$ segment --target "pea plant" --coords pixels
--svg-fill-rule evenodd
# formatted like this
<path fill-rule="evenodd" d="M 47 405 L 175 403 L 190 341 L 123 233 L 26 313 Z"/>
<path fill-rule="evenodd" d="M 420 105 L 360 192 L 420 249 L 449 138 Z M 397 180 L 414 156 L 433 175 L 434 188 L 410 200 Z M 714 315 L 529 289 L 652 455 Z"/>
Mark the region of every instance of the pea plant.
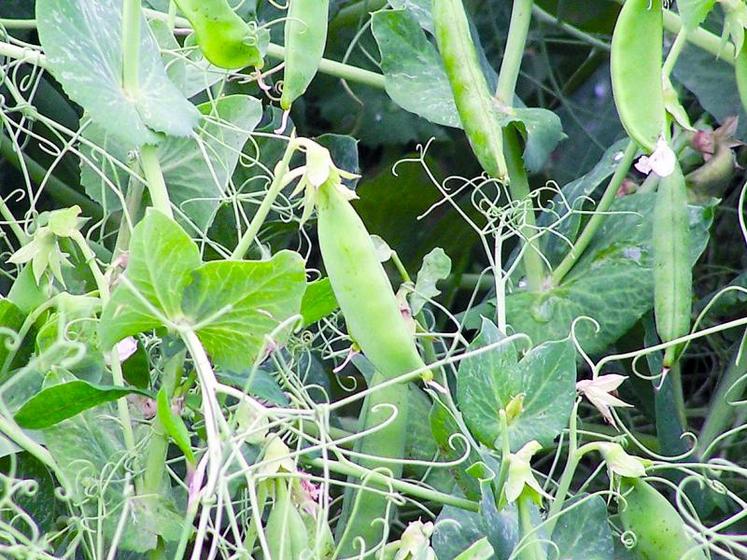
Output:
<path fill-rule="evenodd" d="M 0 557 L 26 559 L 489 560 L 694 560 L 747 558 L 747 356 L 747 226 L 744 215 L 747 156 L 747 2 L 736 0 L 4 0 L 0 10 Z"/>

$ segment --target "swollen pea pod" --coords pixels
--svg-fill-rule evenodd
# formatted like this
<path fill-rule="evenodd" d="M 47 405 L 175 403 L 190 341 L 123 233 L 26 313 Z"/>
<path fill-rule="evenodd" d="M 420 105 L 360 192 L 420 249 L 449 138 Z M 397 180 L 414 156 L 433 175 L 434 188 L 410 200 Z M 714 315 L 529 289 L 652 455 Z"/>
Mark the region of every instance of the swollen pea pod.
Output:
<path fill-rule="evenodd" d="M 246 22 L 232 9 L 227 0 L 175 0 L 177 5 L 192 26 L 197 38 L 198 43 L 206 59 L 216 66 L 228 69 L 236 69 L 252 66 L 260 69 L 263 65 L 259 34 L 256 29 Z"/>
<path fill-rule="evenodd" d="M 285 25 L 285 66 L 282 93 L 280 103 L 282 110 L 289 110 L 293 102 L 304 93 L 316 74 L 326 46 L 329 0 L 291 0 Z"/>
<path fill-rule="evenodd" d="M 666 115 L 662 77 L 663 29 L 662 0 L 626 0 L 622 8 L 616 23 L 611 44 L 611 74 L 614 100 L 622 124 L 630 137 L 649 152 L 654 151 L 657 140 L 662 134 L 666 125 Z"/>
<path fill-rule="evenodd" d="M 481 68 L 475 46 L 472 40 L 468 20 L 461 0 L 433 0 L 432 13 L 435 36 L 452 91 L 461 122 L 474 153 L 483 168 L 491 177 L 506 181 L 508 174 L 502 146 L 502 130 L 493 116 L 496 102 L 489 88 Z"/>
<path fill-rule="evenodd" d="M 643 560 L 706 560 L 706 555 L 690 535 L 686 532 L 684 521 L 668 500 L 649 484 L 642 480 L 624 478 L 621 484 L 621 488 L 624 499 L 620 500 L 620 518 L 625 529 L 635 534 L 636 544 L 634 549 Z"/>
<path fill-rule="evenodd" d="M 339 178 L 332 178 L 320 187 L 317 198 L 319 244 L 324 264 L 334 292 L 345 319 L 350 335 L 376 369 L 370 384 L 374 388 L 382 382 L 425 367 L 410 331 L 402 315 L 392 287 L 380 262 L 373 242 L 363 223 L 339 187 Z M 364 402 L 360 418 L 359 431 L 375 428 L 390 420 L 396 410 L 396 417 L 391 423 L 360 439 L 356 447 L 358 452 L 377 457 L 400 459 L 404 456 L 408 410 L 408 391 L 406 387 L 394 385 L 369 393 Z M 368 550 L 382 541 L 384 529 L 382 522 L 387 517 L 388 500 L 379 493 L 348 488 L 344 497 L 342 514 L 337 525 L 338 552 L 341 557 L 357 556 L 360 552 L 360 538 Z M 393 477 L 401 477 L 402 467 L 398 462 L 387 462 L 366 459 L 359 462 L 366 468 L 388 469 Z"/>
<path fill-rule="evenodd" d="M 660 179 L 653 218 L 653 242 L 654 306 L 657 330 L 662 340 L 669 341 L 687 334 L 690 328 L 692 297 L 692 273 L 690 257 L 690 234 L 687 195 L 685 180 L 679 165 L 676 163 L 673 173 Z M 678 347 L 669 347 L 665 353 L 664 362 L 665 367 L 671 367 L 676 360 Z"/>

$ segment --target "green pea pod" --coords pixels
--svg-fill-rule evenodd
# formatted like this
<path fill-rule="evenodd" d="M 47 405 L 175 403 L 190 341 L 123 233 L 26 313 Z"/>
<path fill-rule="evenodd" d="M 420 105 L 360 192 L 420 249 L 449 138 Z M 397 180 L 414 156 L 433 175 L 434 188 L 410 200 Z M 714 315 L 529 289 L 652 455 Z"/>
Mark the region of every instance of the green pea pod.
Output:
<path fill-rule="evenodd" d="M 483 168 L 490 176 L 500 180 L 506 180 L 508 175 L 502 145 L 502 131 L 494 116 L 496 102 L 489 88 L 479 62 L 475 46 L 472 41 L 468 20 L 461 0 L 433 0 L 432 13 L 435 35 L 438 46 L 450 84 L 460 119 L 474 153 Z"/>
<path fill-rule="evenodd" d="M 304 94 L 317 72 L 323 55 L 326 43 L 329 6 L 329 0 L 291 0 L 287 14 L 288 18 L 285 24 L 285 64 L 283 86 L 280 103 L 282 110 L 289 110 L 293 102 L 299 97 Z"/>
<path fill-rule="evenodd" d="M 636 540 L 635 550 L 643 560 L 706 560 L 706 554 L 697 548 L 697 544 L 686 531 L 684 521 L 668 500 L 642 479 L 626 479 L 622 481 L 621 488 L 624 499 L 621 503 L 620 517 L 625 530 L 634 533 Z"/>
<path fill-rule="evenodd" d="M 611 47 L 611 74 L 614 100 L 622 124 L 630 137 L 649 152 L 653 152 L 658 138 L 662 135 L 666 125 L 666 115 L 662 79 L 663 31 L 662 0 L 626 0 L 621 10 L 614 29 Z"/>
<path fill-rule="evenodd" d="M 747 44 L 745 44 L 737 56 L 735 62 L 735 71 L 737 86 L 743 108 L 747 111 Z"/>
<path fill-rule="evenodd" d="M 258 32 L 233 11 L 227 0 L 175 0 L 177 5 L 192 26 L 197 38 L 198 43 L 206 59 L 216 66 L 228 69 L 236 69 L 252 66 L 258 68 L 263 67 L 263 60 Z"/>
<path fill-rule="evenodd" d="M 306 527 L 300 514 L 291 501 L 291 496 L 288 487 L 288 481 L 284 479 L 277 479 L 275 485 L 275 501 L 267 521 L 266 532 L 267 541 L 270 551 L 272 560 L 298 560 L 308 548 L 309 541 Z"/>
<path fill-rule="evenodd" d="M 320 186 L 317 200 L 319 244 L 325 267 L 351 336 L 376 369 L 370 387 L 405 373 L 425 367 L 401 312 L 391 285 L 377 256 L 375 247 L 362 221 L 338 187 L 338 179 L 333 179 Z M 359 440 L 356 451 L 377 457 L 400 458 L 404 455 L 408 409 L 408 390 L 400 386 L 391 386 L 371 392 L 364 401 L 360 419 L 360 430 L 375 428 L 391 418 L 395 407 L 398 414 L 392 423 Z M 344 498 L 342 515 L 337 525 L 338 551 L 342 557 L 354 556 L 361 551 L 356 548 L 356 538 L 362 538 L 368 549 L 380 542 L 384 529 L 379 519 L 386 518 L 388 503 L 386 498 L 377 493 L 348 489 Z M 360 463 L 367 468 L 385 467 L 396 477 L 401 476 L 402 468 L 400 464 L 365 460 Z"/>
<path fill-rule="evenodd" d="M 685 179 L 678 163 L 673 172 L 660 180 L 654 212 L 653 234 L 654 288 L 654 305 L 657 330 L 662 340 L 669 341 L 688 334 L 690 327 L 692 296 L 692 273 L 690 257 L 690 240 L 689 217 Z M 665 367 L 671 367 L 676 359 L 677 347 L 671 347 L 666 352 L 664 362 Z"/>

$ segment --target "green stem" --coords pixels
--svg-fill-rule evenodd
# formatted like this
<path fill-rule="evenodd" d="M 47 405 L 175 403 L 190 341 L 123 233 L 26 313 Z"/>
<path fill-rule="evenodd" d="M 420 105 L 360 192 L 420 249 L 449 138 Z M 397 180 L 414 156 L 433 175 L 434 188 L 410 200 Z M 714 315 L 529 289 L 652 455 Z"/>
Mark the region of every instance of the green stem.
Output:
<path fill-rule="evenodd" d="M 288 143 L 283 157 L 275 168 L 273 180 L 265 196 L 251 221 L 249 226 L 240 239 L 230 257 L 231 260 L 242 260 L 255 240 L 258 233 L 265 221 L 277 197 L 285 186 L 284 180 L 288 170 L 291 158 L 297 146 L 292 138 Z"/>
<path fill-rule="evenodd" d="M 724 44 L 720 37 L 700 27 L 689 31 L 687 35 L 687 41 L 692 44 L 716 57 L 720 57 L 728 63 L 733 65 L 736 53 L 733 44 L 729 42 Z M 663 18 L 664 28 L 671 33 L 675 34 L 679 34 L 684 27 L 680 16 L 674 12 L 665 9 L 663 12 Z M 621 4 L 622 0 L 618 0 Z"/>
<path fill-rule="evenodd" d="M 514 93 L 520 70 L 525 48 L 532 12 L 533 0 L 514 0 L 509 30 L 498 79 L 496 96 L 501 102 L 509 107 L 513 105 Z"/>
<path fill-rule="evenodd" d="M 524 167 L 521 148 L 519 144 L 518 134 L 515 128 L 508 126 L 503 133 L 503 143 L 510 182 L 509 186 L 512 198 L 517 201 L 525 201 L 523 221 L 520 232 L 527 246 L 523 253 L 523 260 L 529 291 L 542 291 L 545 275 L 545 266 L 540 252 L 533 238 L 536 234 L 534 209 L 531 197 L 527 174 Z"/>
<path fill-rule="evenodd" d="M 140 36 L 141 32 L 140 28 L 141 16 L 141 0 L 124 0 L 122 18 L 122 48 L 123 56 L 122 60 L 123 70 L 122 78 L 124 91 L 133 97 L 139 89 L 138 57 L 140 46 Z"/>
<path fill-rule="evenodd" d="M 532 8 L 533 15 L 538 20 L 557 27 L 565 32 L 569 35 L 578 39 L 596 48 L 609 52 L 611 48 L 610 44 L 595 37 L 565 22 L 558 19 L 558 17 L 542 9 L 541 7 L 534 5 Z"/>
<path fill-rule="evenodd" d="M 19 224 L 15 217 L 10 210 L 4 198 L 0 195 L 0 216 L 2 216 L 20 244 L 25 245 L 29 240 L 29 238 Z"/>
<path fill-rule="evenodd" d="M 546 560 L 546 556 L 541 544 L 537 537 L 537 533 L 534 526 L 531 514 L 532 508 L 532 501 L 528 492 L 524 491 L 519 497 L 517 501 L 519 524 L 520 543 L 523 543 L 521 551 L 518 556 L 519 560 Z"/>
<path fill-rule="evenodd" d="M 146 453 L 143 481 L 143 494 L 160 494 L 164 477 L 169 438 L 159 418 L 157 417 L 153 420 L 151 438 Z M 166 363 L 163 370 L 162 385 L 166 389 L 167 395 L 171 399 L 182 376 L 185 354 L 184 350 L 170 358 Z"/>
<path fill-rule="evenodd" d="M 343 27 L 349 27 L 358 24 L 372 12 L 379 10 L 387 6 L 387 0 L 361 0 L 351 4 L 340 9 L 330 23 L 330 31 L 336 31 Z"/>
<path fill-rule="evenodd" d="M 577 426 L 579 401 L 576 401 L 570 419 L 569 432 L 568 455 L 566 465 L 560 479 L 559 484 L 547 515 L 546 529 L 548 534 L 552 535 L 555 526 L 559 518 L 558 514 L 561 512 L 576 470 L 580 458 L 578 454 L 578 439 Z"/>
<path fill-rule="evenodd" d="M 167 188 L 166 186 L 157 152 L 157 146 L 153 145 L 145 145 L 140 150 L 140 161 L 142 170 L 145 177 L 151 200 L 153 207 L 168 217 L 173 219 L 173 214 Z"/>
<path fill-rule="evenodd" d="M 31 30 L 35 29 L 37 25 L 37 21 L 34 19 L 20 19 L 0 18 L 0 27 L 3 27 L 7 29 L 14 29 Z"/>
<path fill-rule="evenodd" d="M 618 191 L 629 170 L 637 151 L 636 142 L 630 141 L 602 197 L 596 207 L 595 212 L 573 246 L 553 272 L 552 277 L 552 282 L 556 287 L 579 260 L 606 218 L 606 213 L 614 201 Z"/>
<path fill-rule="evenodd" d="M 396 478 L 389 477 L 376 471 L 372 472 L 352 463 L 343 463 L 336 461 L 325 461 L 321 459 L 302 456 L 300 460 L 309 465 L 321 469 L 325 468 L 334 473 L 361 479 L 365 478 L 379 485 L 383 488 L 390 486 L 394 489 L 414 497 L 433 502 L 448 505 L 469 511 L 478 512 L 480 507 L 477 502 L 429 489 L 425 487 L 405 482 Z"/>
<path fill-rule="evenodd" d="M 669 51 L 662 67 L 662 76 L 669 77 L 679 56 L 681 53 L 687 41 L 687 31 L 683 28 L 678 32 L 674 42 Z"/>
<path fill-rule="evenodd" d="M 124 211 L 130 220 L 123 218 L 120 222 L 114 253 L 115 257 L 124 252 L 128 249 L 133 228 L 137 220 L 142 200 L 142 196 L 144 188 L 142 183 L 136 179 L 130 177 L 127 194 L 125 198 L 125 207 Z"/>

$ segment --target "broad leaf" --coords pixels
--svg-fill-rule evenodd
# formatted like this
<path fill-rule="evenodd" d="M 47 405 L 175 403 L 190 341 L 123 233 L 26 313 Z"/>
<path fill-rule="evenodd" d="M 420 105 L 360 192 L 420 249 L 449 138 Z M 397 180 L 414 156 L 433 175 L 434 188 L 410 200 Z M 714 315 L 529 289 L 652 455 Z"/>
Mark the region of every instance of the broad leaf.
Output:
<path fill-rule="evenodd" d="M 300 311 L 303 318 L 303 322 L 304 326 L 308 326 L 314 323 L 336 311 L 339 307 L 328 278 L 323 278 L 307 284 L 302 301 Z"/>
<path fill-rule="evenodd" d="M 614 553 L 613 538 L 607 518 L 607 507 L 603 497 L 597 496 L 583 496 L 581 503 L 569 502 L 559 518 L 552 535 L 552 540 L 557 547 L 557 553 L 554 557 L 560 560 L 614 560 L 616 557 Z"/>
<path fill-rule="evenodd" d="M 141 18 L 141 37 L 137 53 L 138 75 L 138 88 L 137 93 L 125 92 L 123 85 L 123 52 L 122 19 L 123 0 L 39 0 L 36 4 L 37 27 L 41 44 L 46 54 L 49 68 L 71 99 L 80 104 L 96 123 L 123 140 L 129 148 L 160 141 L 157 132 L 177 136 L 188 136 L 197 123 L 198 113 L 169 80 L 159 54 L 158 46 L 150 32 L 145 19 Z"/>
<path fill-rule="evenodd" d="M 439 55 L 433 43 L 429 42 L 414 15 L 406 10 L 387 10 L 376 12 L 372 17 L 372 30 L 382 55 L 381 67 L 385 75 L 386 91 L 395 102 L 403 108 L 419 115 L 434 123 L 461 128 L 461 124 L 448 80 Z"/>
<path fill-rule="evenodd" d="M 57 384 L 43 390 L 28 401 L 17 411 L 14 418 L 17 424 L 23 428 L 30 429 L 41 429 L 49 427 L 89 409 L 106 403 L 115 401 L 132 393 L 138 393 L 150 396 L 149 394 L 133 387 L 126 387 L 95 385 L 79 379 L 65 383 Z"/>
<path fill-rule="evenodd" d="M 305 286 L 305 275 L 304 262 L 296 252 L 282 251 L 266 261 L 219 261 L 206 263 L 194 271 L 191 282 L 184 293 L 183 310 L 197 328 L 197 335 L 217 365 L 224 368 L 237 370 L 251 365 L 266 343 L 265 337 L 271 334 L 273 343 L 282 343 L 288 334 L 296 325 L 291 323 L 278 330 L 282 322 L 299 313 Z"/>
<path fill-rule="evenodd" d="M 523 155 L 524 162 L 528 172 L 533 173 L 540 171 L 550 154 L 564 137 L 560 118 L 554 113 L 546 109 L 536 108 L 513 108 L 499 107 L 496 112 L 498 124 L 503 127 L 513 124 L 517 127 L 524 138 L 525 144 Z"/>
<path fill-rule="evenodd" d="M 422 28 L 432 33 L 433 31 L 432 15 L 431 10 L 431 0 L 389 0 L 389 4 L 396 9 L 404 9 L 411 13 L 416 19 Z"/>
<path fill-rule="evenodd" d="M 103 312 L 100 324 L 100 335 L 103 348 L 110 348 L 123 338 L 162 326 L 162 317 L 171 320 L 181 317 L 181 302 L 184 289 L 191 280 L 191 272 L 200 266 L 201 260 L 197 246 L 175 222 L 156 210 L 149 209 L 144 219 L 135 227 L 132 235 L 128 265 L 124 276 L 119 282 Z"/>
<path fill-rule="evenodd" d="M 458 393 L 459 407 L 471 431 L 483 444 L 500 449 L 502 434 L 498 411 L 507 408 L 512 401 L 514 409 L 508 420 L 508 433 L 511 450 L 515 451 L 531 440 L 537 440 L 544 446 L 550 445 L 552 441 L 567 425 L 575 395 L 576 365 L 574 348 L 570 341 L 546 342 L 532 349 L 518 363 L 515 351 L 511 345 L 497 347 L 494 351 L 464 358 L 460 364 L 458 378 Z M 484 318 L 481 333 L 470 346 L 471 351 L 499 341 L 502 337 L 496 327 Z"/>
<path fill-rule="evenodd" d="M 715 0 L 678 0 L 677 7 L 685 29 L 692 30 L 699 26 L 706 18 L 715 5 Z"/>

